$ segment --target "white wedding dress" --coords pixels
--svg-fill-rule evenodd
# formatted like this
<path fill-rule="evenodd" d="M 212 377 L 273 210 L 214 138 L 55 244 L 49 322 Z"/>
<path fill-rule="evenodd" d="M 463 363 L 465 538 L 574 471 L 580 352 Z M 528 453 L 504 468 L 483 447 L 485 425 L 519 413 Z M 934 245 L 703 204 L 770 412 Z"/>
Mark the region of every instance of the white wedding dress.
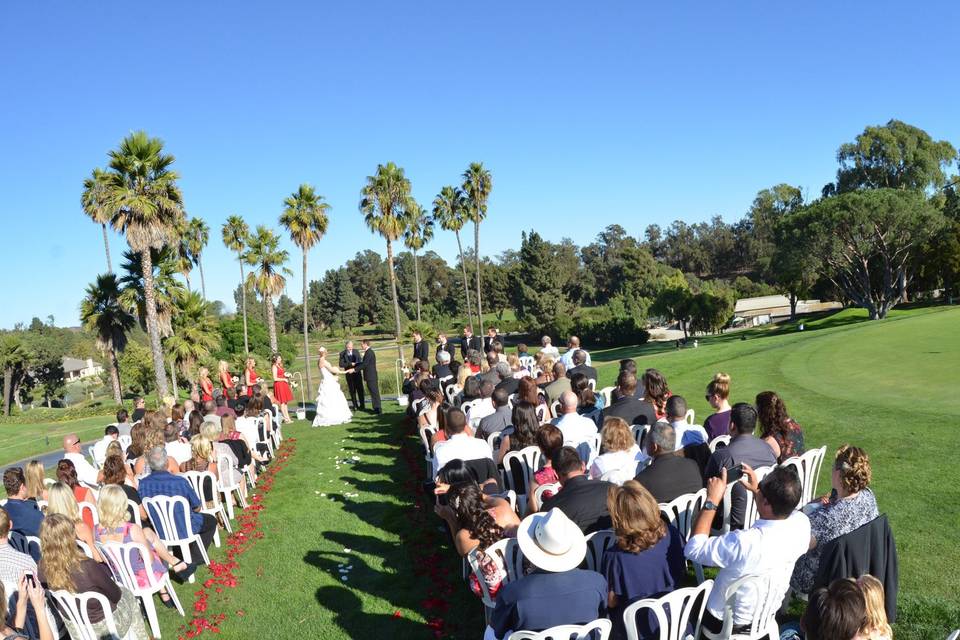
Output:
<path fill-rule="evenodd" d="M 321 380 L 316 401 L 316 416 L 313 422 L 312 427 L 329 426 L 347 423 L 352 420 L 352 413 L 349 407 L 345 396 L 340 386 L 338 376 L 326 368 L 320 368 Z"/>

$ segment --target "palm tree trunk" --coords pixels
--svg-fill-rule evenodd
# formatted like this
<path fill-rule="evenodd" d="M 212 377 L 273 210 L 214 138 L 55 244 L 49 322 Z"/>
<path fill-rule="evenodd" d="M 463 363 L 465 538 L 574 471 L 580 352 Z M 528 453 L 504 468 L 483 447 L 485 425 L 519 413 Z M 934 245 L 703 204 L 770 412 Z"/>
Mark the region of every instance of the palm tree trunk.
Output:
<path fill-rule="evenodd" d="M 170 374 L 172 385 L 174 397 L 177 401 L 179 399 L 178 382 L 176 372 L 176 367 L 175 360 L 171 359 L 169 364 L 170 370 Z"/>
<path fill-rule="evenodd" d="M 302 292 L 303 325 L 304 347 L 304 352 L 307 389 L 313 389 L 311 376 L 310 355 L 308 332 L 308 313 L 307 309 L 308 299 L 307 268 L 307 252 L 305 248 L 303 251 L 302 264 L 303 275 Z"/>
<path fill-rule="evenodd" d="M 191 283 L 190 279 L 189 272 L 185 272 L 183 273 L 188 291 L 188 292 L 192 293 Z"/>
<path fill-rule="evenodd" d="M 149 248 L 141 252 L 142 275 L 144 280 L 144 291 L 147 326 L 154 367 L 154 372 L 158 395 L 162 398 L 169 394 L 160 337 L 154 290 L 152 257 Z"/>
<path fill-rule="evenodd" d="M 264 298 L 268 323 L 271 352 L 276 353 L 278 348 L 275 314 L 271 295 L 266 295 Z"/>
<path fill-rule="evenodd" d="M 456 230 L 455 233 L 457 240 L 463 279 L 464 290 L 466 301 L 467 323 L 472 326 L 473 324 L 473 319 L 470 301 L 470 291 L 462 246 L 459 234 L 459 230 Z"/>
<path fill-rule="evenodd" d="M 206 300 L 205 285 L 205 280 L 204 273 L 202 265 L 202 261 L 200 261 L 198 256 L 198 261 L 197 263 L 200 275 L 201 283 L 201 290 L 203 299 Z"/>
<path fill-rule="evenodd" d="M 476 275 L 476 293 L 477 311 L 479 330 L 479 334 L 483 335 L 484 331 L 483 322 L 482 311 L 481 288 L 479 246 L 479 209 L 478 207 L 477 217 L 474 221 L 475 235 L 475 253 Z"/>
<path fill-rule="evenodd" d="M 108 350 L 108 354 L 110 370 L 110 375 L 115 403 L 118 405 L 122 405 L 122 394 L 119 373 L 119 367 L 117 355 L 115 350 L 112 348 Z"/>
<path fill-rule="evenodd" d="M 107 272 L 112 274 L 112 267 L 108 236 L 106 224 L 102 224 L 102 228 L 104 244 L 107 266 Z"/>
<path fill-rule="evenodd" d="M 242 308 L 243 326 L 244 342 L 245 356 L 249 356 L 248 330 L 247 325 L 246 287 L 245 282 L 242 257 L 238 258 L 240 265 L 241 281 L 240 281 L 242 300 Z"/>
<path fill-rule="evenodd" d="M 419 323 L 421 320 L 421 296 L 419 275 L 418 264 L 418 257 L 416 252 L 414 249 L 413 254 L 415 270 L 416 295 L 417 297 L 417 322 Z"/>
<path fill-rule="evenodd" d="M 13 367 L 8 366 L 4 368 L 3 394 L 4 414 L 6 416 L 10 416 L 12 400 L 11 396 L 12 388 Z"/>
<path fill-rule="evenodd" d="M 400 341 L 401 330 L 400 313 L 396 283 L 396 275 L 394 269 L 394 265 L 392 243 L 388 237 L 387 242 L 387 255 L 388 265 L 395 319 L 395 339 L 400 361 L 404 360 L 402 348 Z"/>

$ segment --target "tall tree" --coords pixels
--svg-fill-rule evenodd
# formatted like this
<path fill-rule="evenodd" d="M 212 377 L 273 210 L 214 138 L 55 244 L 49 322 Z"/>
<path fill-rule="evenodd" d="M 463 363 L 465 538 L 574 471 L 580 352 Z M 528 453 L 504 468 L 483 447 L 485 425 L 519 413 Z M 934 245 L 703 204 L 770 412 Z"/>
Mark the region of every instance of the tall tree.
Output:
<path fill-rule="evenodd" d="M 413 252 L 416 289 L 416 313 L 417 321 L 421 322 L 421 298 L 418 253 L 433 237 L 433 220 L 429 213 L 411 197 L 408 202 L 406 215 L 408 219 L 408 225 L 404 233 L 404 245 Z"/>
<path fill-rule="evenodd" d="M 492 188 L 492 176 L 489 170 L 483 167 L 483 163 L 475 162 L 469 165 L 463 176 L 463 190 L 467 200 L 467 206 L 469 214 L 474 224 L 474 252 L 476 271 L 476 292 L 477 312 L 480 334 L 484 331 L 483 325 L 481 291 L 480 255 L 479 250 L 479 225 L 485 217 L 487 212 L 487 204 Z"/>
<path fill-rule="evenodd" d="M 118 405 L 122 403 L 122 391 L 120 379 L 118 354 L 124 350 L 128 341 L 127 334 L 136 325 L 136 319 L 120 302 L 120 284 L 115 274 L 107 273 L 97 277 L 96 281 L 87 287 L 85 298 L 81 301 L 80 314 L 84 328 L 95 335 L 97 347 L 107 357 L 113 391 L 114 400 Z"/>
<path fill-rule="evenodd" d="M 800 189 L 788 184 L 781 183 L 758 192 L 747 214 L 751 227 L 751 233 L 754 245 L 752 253 L 758 275 L 767 281 L 779 281 L 777 273 L 771 271 L 771 262 L 775 253 L 780 247 L 777 236 L 777 226 L 784 217 L 799 210 L 803 205 L 803 195 Z"/>
<path fill-rule="evenodd" d="M 322 237 L 327 232 L 329 204 L 324 201 L 324 197 L 316 193 L 313 186 L 306 184 L 300 184 L 299 189 L 284 200 L 284 209 L 280 217 L 280 223 L 289 233 L 293 242 L 302 249 L 302 303 L 304 350 L 307 389 L 313 389 L 311 375 L 308 321 L 308 294 L 307 253 Z"/>
<path fill-rule="evenodd" d="M 194 264 L 190 250 L 189 233 L 189 221 L 185 219 L 176 227 L 175 236 L 176 236 L 174 246 L 176 250 L 175 255 L 175 261 L 177 266 L 177 270 L 184 278 L 188 291 L 192 291 L 190 275 Z"/>
<path fill-rule="evenodd" d="M 172 318 L 175 311 L 177 301 L 185 292 L 183 285 L 176 277 L 177 263 L 174 250 L 168 246 L 161 249 L 154 249 L 150 251 L 152 275 L 158 332 L 162 339 L 172 334 Z M 123 254 L 124 261 L 121 265 L 122 276 L 119 281 L 121 288 L 119 299 L 124 308 L 133 311 L 139 320 L 142 328 L 146 331 L 147 323 L 145 288 L 140 254 L 128 251 Z"/>
<path fill-rule="evenodd" d="M 220 346 L 219 324 L 211 312 L 210 305 L 195 291 L 179 297 L 177 304 L 177 311 L 174 315 L 172 324 L 173 332 L 165 341 L 166 350 L 176 368 L 191 384 L 194 389 L 197 382 L 197 364 L 209 358 Z"/>
<path fill-rule="evenodd" d="M 244 254 L 249 236 L 249 228 L 247 224 L 240 216 L 231 215 L 222 226 L 222 239 L 224 244 L 228 249 L 237 253 L 241 276 L 240 285 L 242 300 L 242 309 L 244 336 L 244 347 L 245 355 L 250 355 L 247 322 L 246 289 L 243 265 L 244 265 Z"/>
<path fill-rule="evenodd" d="M 205 280 L 202 262 L 202 253 L 209 241 L 209 227 L 203 219 L 198 217 L 194 217 L 190 221 L 187 231 L 187 244 L 191 260 L 198 267 L 200 275 L 202 297 L 206 300 L 205 284 Z"/>
<path fill-rule="evenodd" d="M 473 320 L 470 299 L 470 288 L 468 282 L 463 249 L 460 236 L 460 231 L 467 221 L 468 217 L 465 198 L 461 189 L 453 186 L 444 186 L 433 202 L 433 217 L 440 225 L 442 229 L 454 232 L 457 240 L 466 305 L 467 323 L 473 325 Z"/>
<path fill-rule="evenodd" d="M 153 272 L 150 250 L 161 247 L 175 240 L 175 232 L 184 217 L 182 194 L 177 184 L 178 174 L 171 168 L 175 157 L 164 152 L 163 142 L 158 138 L 151 138 L 141 130 L 125 137 L 117 149 L 109 153 L 107 200 L 109 208 L 116 212 L 111 221 L 114 228 L 125 235 L 132 250 L 140 254 L 144 284 L 146 319 L 158 392 L 162 398 L 169 393 L 164 367 L 163 355 L 153 288 Z"/>
<path fill-rule="evenodd" d="M 389 161 L 386 165 L 378 165 L 376 173 L 367 177 L 366 182 L 361 192 L 360 211 L 364 214 L 365 222 L 372 231 L 382 236 L 386 241 L 388 272 L 394 309 L 395 325 L 395 338 L 399 359 L 403 360 L 403 352 L 400 340 L 402 329 L 394 263 L 393 243 L 402 237 L 408 225 L 407 205 L 411 190 L 410 182 L 406 177 L 403 169 Z"/>
<path fill-rule="evenodd" d="M 14 399 L 18 393 L 18 382 L 26 372 L 29 358 L 29 351 L 20 336 L 15 333 L 0 334 L 0 366 L 3 370 L 3 397 L 4 415 L 10 416 Z"/>
<path fill-rule="evenodd" d="M 246 258 L 248 264 L 256 268 L 249 274 L 248 279 L 265 302 L 271 350 L 276 353 L 278 347 L 276 323 L 273 298 L 284 291 L 286 283 L 286 275 L 292 275 L 291 271 L 284 266 L 289 257 L 288 252 L 279 248 L 279 239 L 272 231 L 261 224 L 256 229 L 256 233 L 249 237 Z"/>
<path fill-rule="evenodd" d="M 95 168 L 90 177 L 84 180 L 81 198 L 81 205 L 85 213 L 96 223 L 101 224 L 108 273 L 112 272 L 112 266 L 107 229 L 107 225 L 112 223 L 114 211 L 110 206 L 108 198 L 108 186 L 109 180 L 108 173 L 100 168 Z"/>

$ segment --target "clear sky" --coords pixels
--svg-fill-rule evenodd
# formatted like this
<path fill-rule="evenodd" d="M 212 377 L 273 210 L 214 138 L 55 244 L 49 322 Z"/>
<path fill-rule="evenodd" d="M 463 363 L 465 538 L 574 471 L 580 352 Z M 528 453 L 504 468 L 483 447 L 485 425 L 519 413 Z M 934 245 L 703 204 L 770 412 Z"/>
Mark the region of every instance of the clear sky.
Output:
<path fill-rule="evenodd" d="M 481 252 L 492 255 L 519 245 L 520 230 L 534 228 L 549 239 L 588 243 L 605 225 L 616 222 L 638 236 L 648 223 L 742 217 L 757 190 L 783 181 L 798 184 L 813 196 L 834 176 L 836 148 L 866 127 L 897 117 L 960 146 L 960 84 L 956 79 L 960 8 L 958 2 L 661 2 L 487 2 L 173 2 L 4 2 L 0 7 L 0 217 L 4 222 L 2 263 L 8 293 L 0 311 L 0 328 L 52 314 L 59 325 L 76 325 L 83 288 L 106 268 L 99 229 L 82 214 L 79 204 L 82 180 L 130 130 L 143 129 L 163 139 L 175 157 L 188 212 L 209 222 L 212 240 L 204 256 L 209 298 L 231 302 L 239 267 L 220 242 L 220 226 L 229 213 L 275 226 L 283 199 L 302 182 L 312 183 L 331 205 L 329 233 L 309 255 L 312 278 L 368 247 L 383 252 L 383 242 L 367 230 L 357 209 L 360 188 L 379 163 L 393 161 L 405 168 L 417 199 L 427 205 L 444 184 L 455 184 L 470 161 L 483 161 L 495 179 L 487 222 L 481 227 Z M 284 238 L 292 256 L 288 295 L 300 300 L 298 251 Z M 452 262 L 457 254 L 453 235 L 442 232 L 430 247 Z M 126 242 L 113 234 L 111 242 L 115 267 Z"/>

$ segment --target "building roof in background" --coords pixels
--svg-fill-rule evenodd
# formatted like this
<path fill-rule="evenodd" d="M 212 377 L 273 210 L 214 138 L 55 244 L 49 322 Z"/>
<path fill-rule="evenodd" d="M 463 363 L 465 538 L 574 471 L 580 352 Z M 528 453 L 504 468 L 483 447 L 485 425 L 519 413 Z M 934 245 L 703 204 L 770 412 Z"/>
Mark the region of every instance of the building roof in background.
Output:
<path fill-rule="evenodd" d="M 764 309 L 776 308 L 785 306 L 789 308 L 790 303 L 788 298 L 783 295 L 770 295 L 758 297 L 738 299 L 735 305 L 735 314 Z"/>
<path fill-rule="evenodd" d="M 64 372 L 77 371 L 87 368 L 89 366 L 100 366 L 100 363 L 91 360 L 92 365 L 88 365 L 88 361 L 66 356 L 63 359 L 63 366 Z"/>

